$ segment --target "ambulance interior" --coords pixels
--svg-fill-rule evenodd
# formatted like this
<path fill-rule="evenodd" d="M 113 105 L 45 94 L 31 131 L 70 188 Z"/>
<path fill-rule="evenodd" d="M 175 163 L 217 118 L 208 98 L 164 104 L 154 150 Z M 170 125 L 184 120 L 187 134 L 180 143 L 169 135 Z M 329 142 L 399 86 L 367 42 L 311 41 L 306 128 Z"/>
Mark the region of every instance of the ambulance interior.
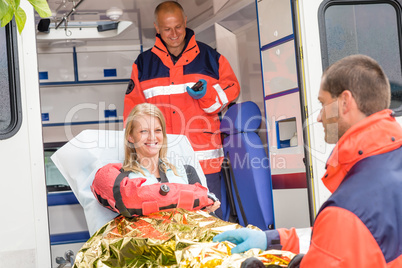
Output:
<path fill-rule="evenodd" d="M 155 34 L 153 11 L 161 1 L 151 0 L 83 0 L 79 1 L 65 0 L 48 0 L 52 15 L 51 19 L 42 19 L 36 13 L 37 37 L 37 46 L 46 175 L 48 190 L 48 204 L 53 267 L 68 267 L 71 258 L 89 237 L 88 228 L 83 209 L 68 184 L 52 161 L 51 156 L 61 147 L 85 130 L 114 131 L 123 131 L 123 102 L 133 63 L 139 53 L 153 47 Z M 228 59 L 241 85 L 241 94 L 235 103 L 254 102 L 259 108 L 263 119 L 257 133 L 270 160 L 270 172 L 266 180 L 272 181 L 272 187 L 275 227 L 309 227 L 311 223 L 311 208 L 309 203 L 308 182 L 306 173 L 298 75 L 297 70 L 294 28 L 292 22 L 292 7 L 290 1 L 216 0 L 177 0 L 183 7 L 187 16 L 187 27 L 193 29 L 197 40 L 208 44 Z"/>

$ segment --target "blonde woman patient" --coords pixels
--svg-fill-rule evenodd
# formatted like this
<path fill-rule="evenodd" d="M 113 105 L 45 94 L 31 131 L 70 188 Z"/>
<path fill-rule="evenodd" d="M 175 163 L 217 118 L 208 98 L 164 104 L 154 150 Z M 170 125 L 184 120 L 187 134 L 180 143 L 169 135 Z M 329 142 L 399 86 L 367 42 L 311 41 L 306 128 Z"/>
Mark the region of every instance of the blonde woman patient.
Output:
<path fill-rule="evenodd" d="M 141 188 L 143 186 L 166 182 L 182 184 L 188 184 L 201 183 L 194 167 L 180 164 L 174 165 L 167 160 L 167 143 L 166 124 L 162 112 L 155 105 L 147 103 L 143 103 L 135 106 L 130 113 L 126 121 L 125 136 L 125 158 L 120 171 L 127 174 L 128 179 L 142 178 Z M 101 196 L 106 196 L 110 191 L 113 186 L 109 185 L 105 185 L 104 181 L 99 179 L 100 176 L 105 177 L 110 175 L 106 173 L 95 177 L 93 186 L 95 195 L 102 205 L 108 208 L 109 204 L 102 202 Z M 205 209 L 208 213 L 212 213 L 220 207 L 220 202 L 213 193 L 208 192 L 208 198 L 214 200 L 213 204 L 205 207 Z"/>
<path fill-rule="evenodd" d="M 160 110 L 155 105 L 144 103 L 134 107 L 128 117 L 125 132 L 125 159 L 123 165 L 124 171 L 133 171 L 129 174 L 129 178 L 133 178 L 146 176 L 147 181 L 141 185 L 146 185 L 161 182 L 161 175 L 165 174 L 169 181 L 175 183 L 182 183 L 187 184 L 189 183 L 183 166 L 175 166 L 168 162 L 166 158 L 167 152 L 167 135 L 165 129 L 165 120 Z"/>

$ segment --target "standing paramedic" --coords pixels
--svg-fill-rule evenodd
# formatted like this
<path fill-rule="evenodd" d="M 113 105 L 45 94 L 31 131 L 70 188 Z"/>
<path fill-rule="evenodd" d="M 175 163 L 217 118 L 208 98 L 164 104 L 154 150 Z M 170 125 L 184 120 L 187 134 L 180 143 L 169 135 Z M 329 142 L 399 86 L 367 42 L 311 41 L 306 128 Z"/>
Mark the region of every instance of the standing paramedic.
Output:
<path fill-rule="evenodd" d="M 157 33 L 155 44 L 151 49 L 144 52 L 139 55 L 132 67 L 131 79 L 126 94 L 124 102 L 124 122 L 130 112 L 137 104 L 146 102 L 154 104 L 161 110 L 165 117 L 168 134 L 181 134 L 187 136 L 206 176 L 208 189 L 221 199 L 221 191 L 220 172 L 223 159 L 223 152 L 219 129 L 220 125 L 218 114 L 222 110 L 238 97 L 240 90 L 238 81 L 227 59 L 205 44 L 195 40 L 194 32 L 186 27 L 187 18 L 181 5 L 173 1 L 167 1 L 158 5 L 155 10 L 155 20 L 154 25 Z M 198 91 L 191 88 L 199 81 L 203 83 Z M 220 209 L 215 212 L 220 218 L 222 214 Z"/>
<path fill-rule="evenodd" d="M 323 106 L 317 120 L 322 123 L 325 133 L 325 141 L 336 145 L 327 161 L 326 168 L 322 181 L 332 194 L 319 210 L 314 223 L 309 251 L 304 255 L 297 255 L 288 267 L 314 268 L 318 267 L 367 268 L 391 268 L 402 267 L 402 128 L 395 119 L 393 111 L 389 110 L 390 100 L 390 85 L 387 77 L 376 61 L 364 55 L 353 55 L 342 59 L 329 67 L 323 74 L 318 99 Z M 283 250 L 298 252 L 299 242 L 295 229 L 281 229 L 266 231 L 265 235 L 260 231 L 244 228 L 237 231 L 228 231 L 214 237 L 214 241 L 230 240 L 238 245 L 231 252 L 241 252 L 253 247 L 264 249 L 281 246 Z"/>

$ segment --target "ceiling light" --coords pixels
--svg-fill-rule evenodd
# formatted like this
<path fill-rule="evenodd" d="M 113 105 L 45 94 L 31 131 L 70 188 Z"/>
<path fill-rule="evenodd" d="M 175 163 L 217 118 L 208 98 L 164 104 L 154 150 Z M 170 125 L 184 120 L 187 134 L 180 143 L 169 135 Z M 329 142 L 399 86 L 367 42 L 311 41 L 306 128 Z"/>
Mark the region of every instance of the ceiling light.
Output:
<path fill-rule="evenodd" d="M 86 42 L 82 40 L 61 40 L 59 41 L 54 41 L 49 43 L 50 46 L 53 47 L 62 48 L 66 48 L 82 46 L 86 44 Z"/>
<path fill-rule="evenodd" d="M 106 11 L 106 16 L 110 19 L 114 21 L 118 20 L 122 15 L 123 14 L 123 10 L 119 8 L 115 7 L 112 7 Z"/>

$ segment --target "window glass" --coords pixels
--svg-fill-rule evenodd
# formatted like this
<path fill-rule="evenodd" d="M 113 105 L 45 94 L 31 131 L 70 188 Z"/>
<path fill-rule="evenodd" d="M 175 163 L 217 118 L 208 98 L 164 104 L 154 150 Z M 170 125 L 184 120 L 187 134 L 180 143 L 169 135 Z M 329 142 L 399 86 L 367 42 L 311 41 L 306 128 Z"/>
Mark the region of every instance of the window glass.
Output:
<path fill-rule="evenodd" d="M 337 3 L 329 6 L 324 11 L 326 46 L 326 54 L 328 61 L 325 67 L 348 55 L 357 54 L 365 54 L 377 60 L 384 70 L 389 78 L 391 85 L 392 97 L 391 108 L 399 107 L 402 103 L 402 87 L 401 64 L 401 57 L 400 53 L 398 13 L 393 5 L 386 3 L 378 3 L 362 4 L 358 2 L 351 5 L 349 1 L 348 4 L 341 4 Z"/>
<path fill-rule="evenodd" d="M 12 21 L 7 25 L 0 28 L 0 140 L 9 138 L 19 131 L 22 120 L 22 114 L 20 100 L 19 71 L 18 66 L 17 39 L 17 30 L 14 21 Z"/>
<path fill-rule="evenodd" d="M 11 123 L 10 95 L 10 84 L 8 67 L 7 44 L 6 32 L 5 27 L 0 27 L 0 133 L 3 133 L 7 130 Z"/>

